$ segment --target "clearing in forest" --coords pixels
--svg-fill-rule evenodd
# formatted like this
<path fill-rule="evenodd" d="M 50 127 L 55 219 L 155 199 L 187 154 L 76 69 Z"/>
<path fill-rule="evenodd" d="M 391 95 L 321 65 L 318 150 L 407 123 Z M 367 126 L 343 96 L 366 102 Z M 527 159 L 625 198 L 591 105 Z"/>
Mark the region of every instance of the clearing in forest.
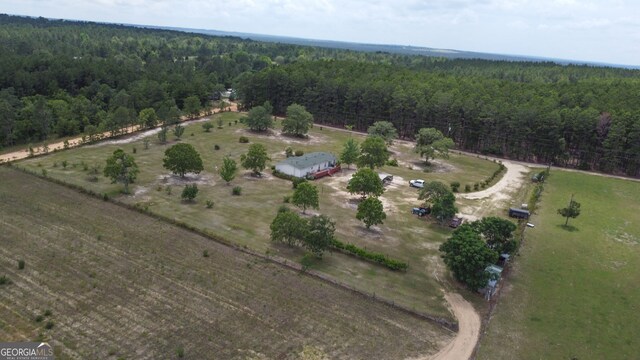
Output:
<path fill-rule="evenodd" d="M 95 144 L 18 162 L 18 166 L 40 173 L 44 170 L 48 176 L 114 197 L 119 201 L 136 205 L 163 216 L 178 220 L 257 251 L 277 255 L 300 263 L 305 253 L 299 249 L 271 243 L 269 225 L 282 205 L 294 207 L 284 201 L 293 194 L 292 182 L 274 177 L 268 167 L 261 178 L 251 177 L 250 171 L 241 169 L 229 187 L 218 175 L 223 156 L 229 156 L 240 164 L 240 157 L 247 152 L 249 145 L 259 143 L 265 146 L 273 164 L 285 158 L 286 147 L 305 152 L 324 151 L 339 155 L 349 136 L 361 143 L 365 136 L 315 125 L 306 139 L 283 136 L 280 132 L 280 120 L 276 121 L 276 128 L 265 134 L 250 132 L 238 121 L 243 114 L 227 112 L 215 115 L 211 120 L 216 126 L 209 132 L 204 131 L 201 123 L 189 124 L 179 142 L 169 131 L 167 144 L 161 144 L 156 135 Z M 355 216 L 359 196 L 346 193 L 346 185 L 355 168 L 312 182 L 319 190 L 320 210 L 307 210 L 312 214 L 325 214 L 336 221 L 336 235 L 339 240 L 409 263 L 408 272 L 394 272 L 383 267 L 335 252 L 325 254 L 322 260 L 313 260 L 310 266 L 342 282 L 420 311 L 454 320 L 445 303 L 441 284 L 434 274 L 442 268 L 438 247 L 452 230 L 411 214 L 411 208 L 419 205 L 417 190 L 408 186 L 410 179 L 441 180 L 447 185 L 453 181 L 471 185 L 484 181 L 499 167 L 497 163 L 465 155 L 453 154 L 446 160 L 437 160 L 429 172 L 424 172 L 424 163 L 414 151 L 410 143 L 399 141 L 389 148 L 400 166 L 386 166 L 378 170 L 393 175 L 394 179 L 381 197 L 387 217 L 383 224 L 367 230 Z M 131 188 L 133 195 L 121 195 L 122 184 L 113 184 L 100 174 L 93 178 L 91 172 L 94 167 L 103 168 L 107 157 L 119 148 L 132 155 L 140 168 L 138 178 Z M 189 174 L 183 179 L 170 173 L 161 165 L 165 150 L 178 142 L 193 144 L 203 159 L 204 171 L 198 175 Z M 188 183 L 197 183 L 199 191 L 195 202 L 186 203 L 179 200 L 182 189 Z M 234 186 L 243 188 L 240 196 L 231 195 Z M 250 143 L 239 143 L 240 136 L 247 136 Z M 210 210 L 205 205 L 207 199 L 215 203 Z M 145 149 L 144 140 L 149 140 L 149 148 Z M 218 118 L 223 126 L 218 128 Z"/>

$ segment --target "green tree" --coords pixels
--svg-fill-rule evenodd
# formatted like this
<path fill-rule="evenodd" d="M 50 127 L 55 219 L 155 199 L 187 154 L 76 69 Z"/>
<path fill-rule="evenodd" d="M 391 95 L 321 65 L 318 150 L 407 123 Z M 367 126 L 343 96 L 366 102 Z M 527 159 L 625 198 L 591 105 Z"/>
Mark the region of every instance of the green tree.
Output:
<path fill-rule="evenodd" d="M 184 133 L 185 129 L 182 125 L 176 124 L 173 129 L 174 136 L 179 140 Z"/>
<path fill-rule="evenodd" d="M 157 135 L 160 142 L 164 144 L 165 143 L 167 142 L 167 138 L 168 128 L 165 126 L 163 126 L 158 133 L 158 135 Z"/>
<path fill-rule="evenodd" d="M 311 207 L 318 210 L 319 204 L 319 199 L 318 190 L 316 186 L 312 185 L 308 182 L 303 182 L 298 185 L 295 190 L 292 197 L 292 203 L 297 206 L 303 208 L 303 214 L 306 213 L 306 208 Z"/>
<path fill-rule="evenodd" d="M 350 165 L 356 163 L 360 155 L 360 150 L 357 142 L 353 138 L 349 138 L 345 143 L 343 147 L 343 150 L 340 156 L 340 161 L 345 164 L 350 168 Z"/>
<path fill-rule="evenodd" d="M 266 110 L 263 106 L 256 106 L 249 111 L 248 115 L 243 118 L 242 121 L 248 128 L 254 131 L 260 131 L 262 132 L 268 130 L 269 128 L 273 128 L 273 120 L 270 114 Z"/>
<path fill-rule="evenodd" d="M 312 114 L 307 111 L 303 105 L 293 104 L 287 107 L 286 117 L 282 123 L 282 132 L 286 134 L 291 135 L 302 137 L 302 136 L 306 135 L 313 123 L 313 118 Z"/>
<path fill-rule="evenodd" d="M 439 156 L 446 158 L 448 157 L 448 150 L 454 146 L 453 140 L 444 136 L 440 131 L 434 128 L 421 128 L 416 136 L 416 150 L 420 155 L 421 157 L 425 157 L 425 161 L 429 164 L 429 160 Z"/>
<path fill-rule="evenodd" d="M 283 242 L 291 246 L 299 244 L 302 244 L 306 236 L 308 229 L 308 222 L 297 214 L 287 209 L 284 211 L 279 211 L 270 226 L 271 233 L 270 234 L 272 242 Z"/>
<path fill-rule="evenodd" d="M 184 101 L 184 110 L 188 115 L 191 119 L 195 117 L 199 114 L 202 107 L 200 100 L 197 96 L 188 96 Z"/>
<path fill-rule="evenodd" d="M 363 198 L 369 195 L 376 196 L 382 195 L 384 191 L 384 186 L 379 176 L 375 171 L 368 168 L 360 168 L 352 177 L 349 181 L 346 189 L 352 194 L 356 193 L 361 195 Z"/>
<path fill-rule="evenodd" d="M 148 128 L 151 128 L 156 126 L 158 122 L 158 118 L 154 109 L 152 108 L 148 108 L 141 110 L 138 116 L 138 122 L 140 126 Z"/>
<path fill-rule="evenodd" d="M 483 237 L 489 247 L 500 254 L 505 253 L 510 253 L 516 249 L 516 243 L 513 237 L 513 233 L 516 229 L 516 225 L 511 221 L 497 217 L 492 216 L 490 217 L 485 217 L 480 220 L 475 221 L 469 224 L 474 229 Z"/>
<path fill-rule="evenodd" d="M 246 169 L 251 169 L 255 175 L 260 175 L 261 171 L 266 167 L 266 162 L 270 160 L 266 150 L 265 146 L 261 144 L 251 144 L 248 149 L 248 153 L 241 156 L 241 162 L 242 166 Z"/>
<path fill-rule="evenodd" d="M 165 168 L 182 177 L 189 172 L 197 174 L 203 170 L 203 163 L 200 155 L 191 144 L 184 143 L 180 143 L 170 147 L 170 148 L 165 151 L 165 156 L 163 160 L 163 165 Z"/>
<path fill-rule="evenodd" d="M 451 237 L 440 246 L 439 250 L 443 253 L 442 257 L 445 263 L 452 272 L 456 279 L 464 283 L 471 289 L 475 291 L 486 286 L 490 276 L 485 270 L 487 266 L 496 262 L 498 258 L 498 253 L 488 247 L 477 232 L 468 224 L 464 224 L 455 230 Z"/>
<path fill-rule="evenodd" d="M 226 181 L 227 185 L 229 185 L 231 181 L 235 178 L 237 170 L 238 170 L 236 162 L 226 155 L 223 159 L 223 163 L 219 171 L 221 178 Z"/>
<path fill-rule="evenodd" d="M 181 198 L 186 201 L 193 201 L 197 195 L 199 190 L 198 189 L 197 184 L 193 183 L 195 184 L 186 184 L 181 194 Z"/>
<path fill-rule="evenodd" d="M 368 129 L 368 134 L 371 136 L 380 136 L 385 140 L 388 145 L 392 144 L 394 139 L 395 139 L 399 136 L 395 127 L 392 122 L 386 121 L 378 121 L 371 125 Z"/>
<path fill-rule="evenodd" d="M 574 196 L 572 195 L 569 203 L 566 208 L 562 208 L 557 210 L 558 214 L 566 218 L 565 224 L 563 225 L 567 226 L 568 224 L 569 218 L 575 218 L 579 216 L 581 211 L 580 209 L 581 205 L 581 204 L 574 200 Z"/>
<path fill-rule="evenodd" d="M 390 156 L 384 139 L 378 136 L 369 136 L 360 145 L 360 154 L 357 160 L 358 167 L 368 166 L 371 169 L 378 167 L 384 166 Z"/>
<path fill-rule="evenodd" d="M 106 161 L 106 165 L 104 169 L 104 176 L 109 177 L 112 181 L 114 183 L 118 182 L 124 184 L 124 193 L 128 194 L 129 190 L 128 185 L 135 180 L 139 171 L 138 167 L 135 162 L 133 156 L 127 154 L 121 149 L 117 149 Z"/>
<path fill-rule="evenodd" d="M 378 198 L 374 197 L 368 197 L 358 204 L 356 219 L 363 221 L 368 229 L 373 225 L 382 224 L 384 219 L 386 219 L 386 215 L 384 211 L 382 202 Z"/>
<path fill-rule="evenodd" d="M 202 126 L 205 131 L 206 132 L 210 132 L 210 130 L 215 126 L 210 122 L 209 121 L 204 123 L 203 122 Z"/>
<path fill-rule="evenodd" d="M 423 200 L 431 206 L 431 214 L 442 224 L 446 223 L 454 217 L 458 210 L 455 206 L 455 196 L 447 185 L 438 181 L 434 181 L 432 182 L 425 183 L 424 187 L 420 190 L 418 197 L 419 200 Z"/>
<path fill-rule="evenodd" d="M 304 244 L 307 249 L 318 257 L 322 257 L 323 252 L 329 248 L 333 242 L 335 230 L 335 222 L 325 215 L 313 216 L 309 221 L 308 230 L 304 239 Z"/>

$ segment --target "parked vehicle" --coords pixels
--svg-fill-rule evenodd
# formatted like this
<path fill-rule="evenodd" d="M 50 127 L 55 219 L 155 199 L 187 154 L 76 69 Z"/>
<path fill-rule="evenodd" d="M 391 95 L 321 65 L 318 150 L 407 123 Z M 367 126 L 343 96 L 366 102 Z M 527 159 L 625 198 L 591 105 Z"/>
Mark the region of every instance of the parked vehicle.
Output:
<path fill-rule="evenodd" d="M 412 208 L 412 214 L 417 215 L 421 217 L 430 214 L 431 210 L 428 206 L 427 208 L 422 207 L 418 207 L 416 208 Z"/>
<path fill-rule="evenodd" d="M 424 187 L 425 180 L 419 179 L 415 180 L 410 180 L 409 184 L 411 187 L 422 188 Z"/>
<path fill-rule="evenodd" d="M 449 226 L 449 227 L 453 228 L 457 228 L 458 227 L 463 223 L 464 219 L 459 217 L 455 217 L 450 221 Z"/>
<path fill-rule="evenodd" d="M 514 208 L 510 208 L 509 211 L 509 216 L 512 217 L 520 219 L 528 219 L 530 215 L 530 212 L 527 210 Z"/>

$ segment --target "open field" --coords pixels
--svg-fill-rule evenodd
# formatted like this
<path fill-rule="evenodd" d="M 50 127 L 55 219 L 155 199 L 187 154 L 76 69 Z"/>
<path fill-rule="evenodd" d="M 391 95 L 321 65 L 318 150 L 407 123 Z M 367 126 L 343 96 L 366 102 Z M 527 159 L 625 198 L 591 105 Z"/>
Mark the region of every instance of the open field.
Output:
<path fill-rule="evenodd" d="M 383 358 L 394 359 L 433 354 L 454 335 L 428 322 L 315 279 L 236 251 L 205 238 L 110 203 L 101 201 L 23 173 L 0 166 L 0 243 L 0 275 L 6 275 L 13 283 L 0 286 L 0 339 L 14 341 L 40 339 L 51 341 L 56 348 L 58 358 L 143 359 L 173 358 L 182 347 L 186 358 L 300 358 L 300 352 L 325 354 L 329 358 Z M 47 309 L 53 313 L 41 322 L 33 320 Z M 26 263 L 24 270 L 18 270 L 17 259 L 24 259 Z M 45 322 L 54 321 L 53 329 L 45 330 Z M 205 249 L 210 256 L 203 257 Z"/>
<path fill-rule="evenodd" d="M 235 122 L 241 115 L 237 113 L 225 113 L 214 117 L 222 116 L 224 123 L 223 129 L 213 129 L 211 133 L 205 133 L 199 123 L 187 127 L 182 141 L 193 144 L 203 157 L 205 171 L 198 176 L 190 176 L 185 180 L 171 175 L 162 166 L 163 151 L 176 141 L 166 145 L 159 144 L 155 135 L 150 136 L 150 148 L 145 151 L 142 138 L 129 143 L 110 143 L 87 146 L 23 161 L 17 164 L 39 172 L 45 169 L 50 176 L 116 197 L 120 201 L 146 207 L 153 212 L 185 222 L 261 252 L 271 252 L 298 262 L 303 256 L 303 251 L 272 244 L 269 239 L 269 225 L 284 197 L 292 194 L 291 182 L 273 177 L 268 169 L 262 179 L 253 178 L 243 169 L 231 184 L 242 186 L 242 196 L 231 196 L 231 186 L 226 185 L 217 174 L 216 168 L 225 154 L 237 160 L 249 145 L 238 143 L 239 136 L 247 135 L 251 142 L 264 143 L 273 160 L 272 165 L 285 157 L 284 150 L 287 146 L 307 152 L 323 150 L 339 154 L 344 142 L 351 136 L 362 141 L 363 136 L 316 126 L 311 130 L 309 139 L 296 139 L 281 136 L 278 131 L 268 135 L 252 134 Z M 499 167 L 492 162 L 462 155 L 454 155 L 447 161 L 438 160 L 433 172 L 427 173 L 421 170 L 422 163 L 406 142 L 399 142 L 391 148 L 402 166 L 382 168 L 396 178 L 382 197 L 388 217 L 384 225 L 367 230 L 355 217 L 357 198 L 346 193 L 346 185 L 353 169 L 314 182 L 320 189 L 320 212 L 329 216 L 337 221 L 337 235 L 341 240 L 384 253 L 409 263 L 409 271 L 405 273 L 393 272 L 379 266 L 337 253 L 326 254 L 322 260 L 314 263 L 312 267 L 353 286 L 428 313 L 453 319 L 445 304 L 438 277 L 444 268 L 439 257 L 438 246 L 450 233 L 450 229 L 437 226 L 410 214 L 410 209 L 418 204 L 417 191 L 408 187 L 408 179 L 417 178 L 449 182 L 456 180 L 463 184 L 483 181 Z M 88 181 L 89 172 L 84 170 L 84 163 L 90 168 L 95 164 L 102 166 L 106 158 L 119 147 L 130 153 L 136 148 L 135 158 L 141 169 L 138 179 L 132 188 L 134 196 L 119 195 L 121 185 L 111 183 L 100 175 L 97 182 Z M 200 190 L 196 203 L 187 204 L 180 201 L 181 188 L 188 182 L 197 182 Z M 215 201 L 214 209 L 206 209 L 204 203 L 208 199 Z M 66 160 L 68 164 L 66 170 L 61 164 Z M 213 150 L 216 144 L 220 146 L 220 150 Z"/>
<path fill-rule="evenodd" d="M 521 248 L 487 332 L 480 345 L 478 359 L 636 359 L 640 350 L 637 335 L 640 331 L 638 274 L 640 270 L 640 182 L 554 170 L 547 182 L 537 214 L 532 220 L 537 227 L 526 230 L 526 241 Z M 557 209 L 566 206 L 573 192 L 582 206 L 582 214 L 576 219 L 570 219 L 568 228 L 563 228 L 564 220 L 556 213 Z"/>

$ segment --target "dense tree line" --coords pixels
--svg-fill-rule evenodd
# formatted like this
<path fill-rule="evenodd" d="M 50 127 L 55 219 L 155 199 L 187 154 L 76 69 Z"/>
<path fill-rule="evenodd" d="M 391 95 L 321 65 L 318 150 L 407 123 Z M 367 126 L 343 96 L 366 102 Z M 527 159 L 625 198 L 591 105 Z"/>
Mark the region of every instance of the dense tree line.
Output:
<path fill-rule="evenodd" d="M 468 61 L 468 68 L 462 60 L 435 62 L 428 65 L 410 67 L 392 64 L 352 61 L 321 61 L 301 61 L 285 66 L 270 67 L 240 79 L 238 90 L 247 108 L 269 101 L 277 114 L 283 114 L 285 107 L 294 102 L 305 106 L 314 116 L 316 122 L 365 131 L 376 121 L 392 121 L 402 138 L 414 138 L 419 129 L 434 127 L 453 140 L 460 149 L 523 160 L 620 173 L 636 176 L 640 175 L 640 84 L 640 71 L 635 70 L 542 64 Z"/>
<path fill-rule="evenodd" d="M 128 26 L 52 20 L 0 15 L 0 147 L 83 133 L 90 135 L 99 131 L 113 131 L 132 123 L 174 122 L 180 114 L 194 115 L 224 88 L 236 87 L 247 109 L 270 102 L 274 114 L 284 115 L 287 107 L 294 103 L 304 106 L 317 122 L 339 126 L 349 125 L 364 132 L 376 121 L 389 121 L 395 126 L 401 138 L 413 138 L 420 128 L 436 128 L 462 149 L 520 159 L 639 176 L 640 169 L 640 70 L 564 65 L 549 63 L 447 59 L 376 52 L 371 53 L 254 41 L 232 37 L 218 37 Z"/>

